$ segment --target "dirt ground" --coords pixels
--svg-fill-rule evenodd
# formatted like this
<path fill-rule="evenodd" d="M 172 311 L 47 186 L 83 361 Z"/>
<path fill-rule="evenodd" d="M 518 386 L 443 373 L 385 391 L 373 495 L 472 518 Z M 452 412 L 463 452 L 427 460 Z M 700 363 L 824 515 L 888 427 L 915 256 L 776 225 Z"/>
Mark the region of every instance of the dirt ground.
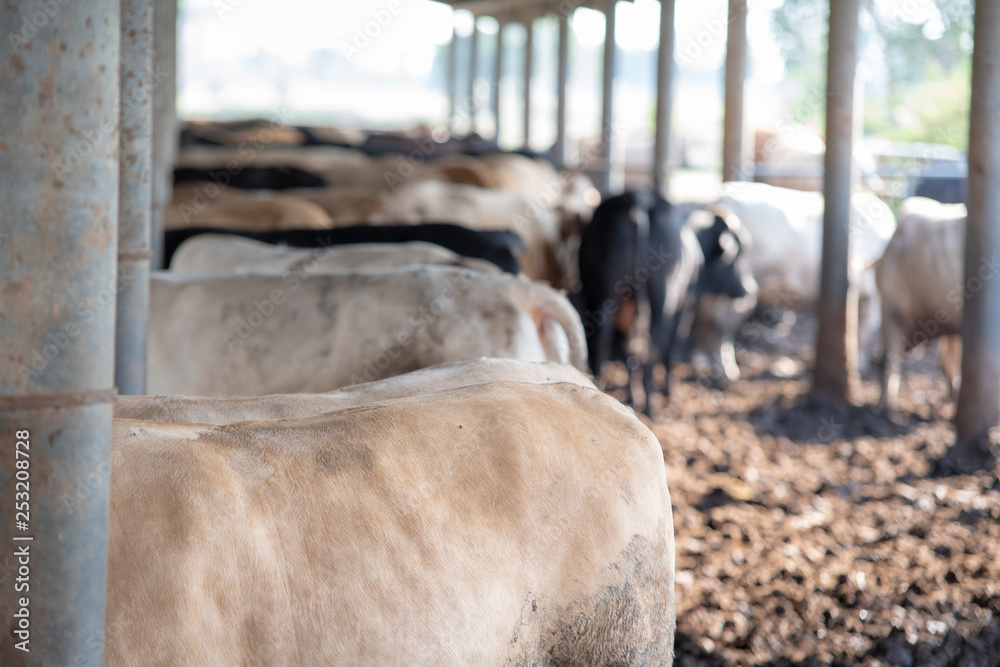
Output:
<path fill-rule="evenodd" d="M 737 351 L 744 378 L 722 392 L 693 379 L 685 366 L 676 369 L 670 402 L 655 397 L 653 430 L 662 443 L 673 504 L 677 554 L 677 665 L 952 665 L 961 667 L 1000 665 L 1000 469 L 968 476 L 938 476 L 934 465 L 953 441 L 953 404 L 932 350 L 909 362 L 900 391 L 902 414 L 895 422 L 873 410 L 879 395 L 876 374 L 863 380 L 864 405 L 835 407 L 812 404 L 807 396 L 816 320 L 806 313 L 789 326 L 757 328 L 756 341 Z"/>

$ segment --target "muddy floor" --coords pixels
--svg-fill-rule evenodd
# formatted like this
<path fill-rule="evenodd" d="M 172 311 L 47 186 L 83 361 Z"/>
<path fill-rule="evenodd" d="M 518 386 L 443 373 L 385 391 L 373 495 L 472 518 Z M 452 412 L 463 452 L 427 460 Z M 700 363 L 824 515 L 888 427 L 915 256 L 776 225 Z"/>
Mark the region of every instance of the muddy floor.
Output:
<path fill-rule="evenodd" d="M 955 410 L 932 350 L 908 362 L 901 390 L 901 414 L 892 420 L 873 410 L 879 392 L 875 374 L 863 380 L 863 405 L 835 407 L 814 404 L 807 396 L 816 320 L 807 314 L 779 327 L 757 327 L 737 355 L 744 378 L 721 392 L 691 378 L 688 367 L 677 368 L 670 402 L 655 397 L 653 430 L 662 443 L 673 504 L 677 554 L 677 665 L 1000 665 L 1000 469 L 975 475 L 941 476 L 934 466 L 954 439 L 950 420 Z"/>

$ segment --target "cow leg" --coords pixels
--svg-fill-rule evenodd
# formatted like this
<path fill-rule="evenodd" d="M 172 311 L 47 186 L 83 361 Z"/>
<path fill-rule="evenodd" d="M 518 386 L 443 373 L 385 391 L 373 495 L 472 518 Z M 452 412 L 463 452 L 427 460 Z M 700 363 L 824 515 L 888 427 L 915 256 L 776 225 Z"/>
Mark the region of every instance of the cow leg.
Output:
<path fill-rule="evenodd" d="M 883 312 L 882 326 L 885 352 L 885 358 L 883 366 L 881 389 L 880 408 L 883 412 L 895 410 L 899 387 L 901 370 L 904 352 L 905 337 L 900 317 L 892 313 Z"/>
<path fill-rule="evenodd" d="M 938 338 L 938 348 L 939 362 L 948 382 L 949 396 L 952 400 L 957 400 L 961 379 L 962 344 L 960 335 L 949 335 Z"/>

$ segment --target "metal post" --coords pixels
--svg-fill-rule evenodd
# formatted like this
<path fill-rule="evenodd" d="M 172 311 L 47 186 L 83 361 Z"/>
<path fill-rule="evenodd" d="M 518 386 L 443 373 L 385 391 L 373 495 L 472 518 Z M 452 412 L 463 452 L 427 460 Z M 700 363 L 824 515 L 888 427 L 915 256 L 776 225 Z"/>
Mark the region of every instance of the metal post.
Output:
<path fill-rule="evenodd" d="M 31 0 L 11 0 L 0 5 L 0 33 L 6 36 L 0 79 L 4 109 L 0 116 L 0 403 L 0 436 L 3 442 L 0 464 L 0 538 L 5 543 L 0 561 L 0 664 L 102 664 L 103 656 L 114 347 L 118 189 L 120 13 L 118 0 L 82 0 L 47 11 Z"/>
<path fill-rule="evenodd" d="M 849 234 L 852 212 L 850 202 L 853 182 L 852 154 L 854 121 L 853 117 L 860 0 L 831 0 L 829 22 L 829 50 L 827 74 L 826 145 L 823 180 L 825 201 L 820 294 L 818 308 L 818 326 L 814 391 L 836 399 L 849 400 L 856 382 L 856 292 L 851 289 L 849 278 Z M 855 301 L 852 308 L 848 299 Z"/>
<path fill-rule="evenodd" d="M 151 229 L 152 266 L 160 267 L 162 263 L 163 211 L 170 203 L 172 195 L 172 172 L 177 150 L 176 80 L 176 42 L 177 0 L 153 0 L 153 42 L 154 46 L 152 151 L 153 171 Z"/>
<path fill-rule="evenodd" d="M 454 133 L 455 129 L 457 110 L 457 48 L 458 34 L 453 23 L 452 32 L 452 37 L 448 49 L 448 65 L 447 69 L 448 97 L 449 102 L 447 123 L 447 127 L 450 133 Z"/>
<path fill-rule="evenodd" d="M 737 181 L 746 180 L 746 175 L 743 165 L 744 83 L 746 68 L 747 36 L 747 0 L 729 0 L 729 5 L 725 78 L 725 102 L 722 176 L 724 181 Z"/>
<path fill-rule="evenodd" d="M 523 126 L 524 150 L 530 149 L 530 129 L 531 107 L 531 87 L 533 52 L 533 18 L 526 18 L 524 22 L 525 34 L 524 65 L 524 83 Z"/>
<path fill-rule="evenodd" d="M 498 29 L 496 39 L 496 48 L 494 64 L 493 83 L 493 87 L 491 99 L 492 109 L 495 124 L 496 138 L 499 142 L 501 116 L 500 109 L 502 76 L 503 72 L 503 39 L 504 23 L 498 16 Z"/>
<path fill-rule="evenodd" d="M 564 13 L 559 16 L 558 45 L 557 96 L 556 138 L 553 148 L 553 159 L 560 167 L 565 167 L 567 159 L 566 154 L 566 119 L 568 67 L 568 50 L 569 44 L 568 15 Z"/>
<path fill-rule="evenodd" d="M 599 188 L 604 196 L 610 194 L 614 185 L 616 190 L 620 188 L 614 181 L 618 180 L 611 174 L 615 167 L 613 163 L 615 155 L 614 148 L 613 87 L 616 49 L 615 38 L 615 28 L 616 0 L 609 0 L 605 9 L 606 23 L 606 30 L 603 59 L 603 88 L 601 153 L 602 161 L 600 167 Z"/>
<path fill-rule="evenodd" d="M 473 20 L 472 32 L 470 38 L 469 75 L 469 133 L 476 133 L 476 112 L 478 107 L 475 86 L 478 67 L 478 33 L 475 16 Z"/>
<path fill-rule="evenodd" d="M 115 383 L 120 394 L 145 394 L 146 356 L 150 254 L 151 175 L 152 169 L 151 143 L 152 121 L 151 81 L 148 75 L 153 65 L 153 15 L 152 0 L 121 0 L 121 88 L 122 106 L 119 187 L 119 209 L 118 274 L 120 287 L 117 300 L 115 363 Z"/>
<path fill-rule="evenodd" d="M 675 0 L 660 0 L 661 11 L 657 77 L 657 107 L 652 179 L 654 192 L 662 197 L 666 197 L 668 191 L 667 168 L 672 110 L 672 86 L 675 40 Z"/>
<path fill-rule="evenodd" d="M 986 0 L 978 0 L 975 4 L 970 135 L 968 159 L 968 212 L 965 248 L 964 287 L 972 296 L 964 302 L 962 379 L 956 413 L 956 444 L 946 459 L 954 470 L 964 472 L 980 467 L 993 467 L 989 447 L 989 430 L 1000 422 L 1000 335 L 1000 289 L 991 266 L 1000 252 L 1000 149 L 1000 79 L 996 76 L 1000 68 L 1000 4 Z"/>

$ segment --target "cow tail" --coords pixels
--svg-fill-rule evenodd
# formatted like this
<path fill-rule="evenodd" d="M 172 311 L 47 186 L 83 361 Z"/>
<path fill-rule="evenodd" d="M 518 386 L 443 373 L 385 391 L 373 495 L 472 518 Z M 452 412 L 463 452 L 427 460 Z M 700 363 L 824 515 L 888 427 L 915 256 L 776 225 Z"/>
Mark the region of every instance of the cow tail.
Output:
<path fill-rule="evenodd" d="M 518 290 L 521 297 L 521 305 L 530 315 L 534 321 L 547 359 L 561 363 L 569 363 L 582 372 L 589 374 L 586 340 L 580 316 L 566 297 L 550 287 L 528 281 L 517 281 L 527 289 Z"/>
<path fill-rule="evenodd" d="M 648 253 L 650 238 L 650 213 L 655 203 L 652 193 L 644 191 L 637 191 L 633 194 L 630 218 L 636 223 L 636 242 L 634 262 L 632 273 L 633 282 L 638 277 L 639 271 L 645 264 Z M 634 297 L 636 305 L 636 329 L 639 341 L 646 341 L 647 346 L 651 338 L 651 308 L 649 296 L 649 288 L 648 283 L 644 285 L 636 285 Z M 650 356 L 650 350 L 643 350 L 642 355 L 647 361 Z"/>

